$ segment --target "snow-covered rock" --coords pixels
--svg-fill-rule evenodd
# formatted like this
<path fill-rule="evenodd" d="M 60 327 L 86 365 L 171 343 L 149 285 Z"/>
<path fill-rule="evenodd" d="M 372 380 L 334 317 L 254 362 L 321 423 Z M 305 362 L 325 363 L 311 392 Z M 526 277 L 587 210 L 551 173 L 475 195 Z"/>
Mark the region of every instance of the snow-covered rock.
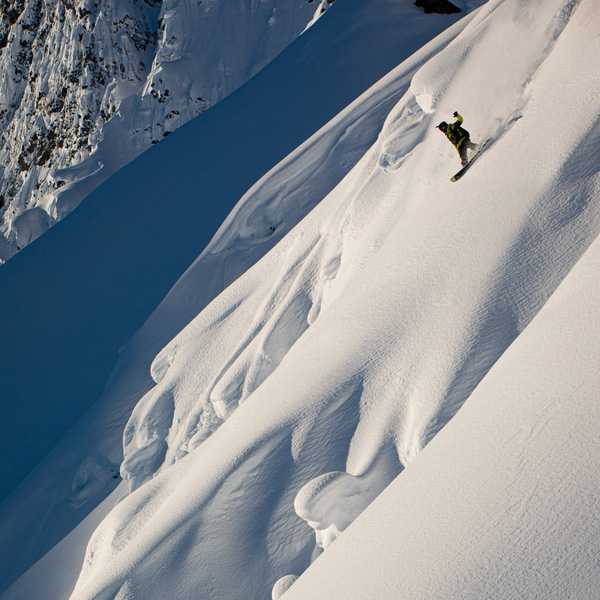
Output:
<path fill-rule="evenodd" d="M 117 169 L 203 111 L 211 107 L 257 73 L 303 30 L 315 11 L 306 0 L 230 0 L 224 1 L 170 0 L 21 0 L 0 5 L 0 261 L 4 261 L 70 212 L 92 190 Z M 210 139 L 197 142 L 211 144 Z"/>

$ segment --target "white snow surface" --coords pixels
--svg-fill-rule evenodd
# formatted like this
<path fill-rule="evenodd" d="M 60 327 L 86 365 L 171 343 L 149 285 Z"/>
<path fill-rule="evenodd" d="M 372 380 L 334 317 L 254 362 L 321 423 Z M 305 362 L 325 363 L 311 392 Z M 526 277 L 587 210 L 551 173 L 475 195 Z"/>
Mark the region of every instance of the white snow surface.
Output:
<path fill-rule="evenodd" d="M 600 379 L 600 321 L 597 314 L 600 301 L 600 243 L 597 239 L 522 335 L 511 346 L 476 389 L 458 415 L 359 518 L 333 548 L 301 577 L 285 600 L 336 600 L 460 598 L 466 600 L 514 600 L 524 598 L 575 600 L 597 598 L 600 581 L 597 559 L 600 549 L 600 495 L 600 438 L 598 434 Z"/>
<path fill-rule="evenodd" d="M 441 43 L 436 54 L 414 74 L 410 85 L 388 115 L 377 140 L 339 185 L 266 255 L 228 287 L 158 354 L 150 370 L 156 384 L 138 403 L 124 432 L 125 458 L 120 471 L 134 491 L 111 512 L 92 537 L 72 599 L 113 598 L 267 598 L 275 582 L 274 597 L 308 566 L 423 449 L 453 416 L 507 348 L 527 326 L 598 234 L 600 186 L 598 161 L 600 76 L 594 62 L 599 50 L 600 7 L 592 0 L 495 0 L 484 5 L 449 44 Z M 485 153 L 459 185 L 448 181 L 458 157 L 433 125 L 459 108 L 475 140 L 493 140 Z M 206 257 L 244 247 L 247 223 L 273 223 L 269 201 L 244 212 L 245 202 L 178 285 L 185 286 Z M 408 73 L 405 63 L 349 108 L 346 118 Z M 280 168 L 302 166 L 302 151 Z M 392 597 L 385 578 L 380 593 L 360 597 Z M 531 551 L 536 547 L 523 542 L 516 553 Z M 432 595 L 424 577 L 419 593 Z M 452 479 L 457 489 L 469 483 Z M 522 585 L 533 587 L 537 576 Z"/>
<path fill-rule="evenodd" d="M 0 301 L 3 329 L 14 344 L 0 346 L 3 375 L 0 379 L 0 396 L 11 400 L 0 440 L 4 457 L 0 492 L 13 491 L 0 507 L 0 546 L 9 548 L 0 573 L 0 591 L 5 588 L 72 530 L 117 485 L 123 429 L 136 402 L 155 384 L 149 369 L 155 354 L 227 286 L 268 251 L 331 190 L 373 144 L 390 109 L 405 92 L 416 69 L 463 30 L 465 23 L 458 24 L 409 60 L 381 85 L 342 113 L 277 167 L 272 167 L 383 74 L 461 17 L 425 15 L 408 1 L 348 0 L 339 3 L 257 76 L 208 113 L 188 124 L 115 175 L 64 221 L 15 257 L 0 272 L 3 291 Z M 79 568 L 54 569 L 57 552 L 40 562 L 9 592 L 10 597 L 28 598 L 41 581 L 46 589 L 67 589 L 75 583 Z M 229 208 L 244 195 L 205 251 L 130 343 L 123 346 L 218 228 Z M 83 558 L 86 540 L 81 534 L 61 543 L 61 551 Z M 160 441 L 149 452 L 145 468 L 162 456 Z M 15 486 L 38 458 L 37 466 L 15 490 Z M 199 139 L 212 139 L 211 148 L 198 144 Z M 271 168 L 267 176 L 251 187 L 254 181 Z M 75 418 L 91 407 L 71 429 Z"/>
<path fill-rule="evenodd" d="M 171 322 L 196 309 L 197 316 L 158 353 L 149 369 L 154 383 L 137 404 L 125 429 L 122 473 L 132 492 L 114 507 L 92 535 L 71 600 L 191 599 L 346 598 L 588 598 L 597 587 L 595 401 L 600 385 L 596 318 L 598 243 L 579 261 L 600 232 L 600 70 L 600 5 L 594 0 L 491 0 L 400 65 L 249 189 L 204 251 L 166 297 L 129 349 L 174 327 Z M 459 183 L 449 182 L 459 157 L 434 126 L 459 109 L 475 141 L 492 140 L 484 154 Z M 42 569 L 39 563 L 2 596 L 15 599 Z M 329 168 L 358 162 L 330 191 Z M 118 377 L 110 382 L 105 398 L 124 385 Z M 469 397 L 464 410 L 438 435 Z M 392 482 L 364 516 L 358 516 Z"/>

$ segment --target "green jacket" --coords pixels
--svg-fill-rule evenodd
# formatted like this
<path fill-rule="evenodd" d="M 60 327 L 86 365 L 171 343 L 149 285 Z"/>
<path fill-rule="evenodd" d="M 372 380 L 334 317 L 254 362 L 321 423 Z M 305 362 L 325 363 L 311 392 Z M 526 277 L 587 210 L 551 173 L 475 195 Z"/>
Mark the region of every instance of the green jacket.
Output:
<path fill-rule="evenodd" d="M 465 119 L 459 114 L 457 114 L 455 122 L 448 125 L 445 134 L 451 143 L 459 150 L 464 142 L 470 138 L 470 133 L 461 126 Z"/>

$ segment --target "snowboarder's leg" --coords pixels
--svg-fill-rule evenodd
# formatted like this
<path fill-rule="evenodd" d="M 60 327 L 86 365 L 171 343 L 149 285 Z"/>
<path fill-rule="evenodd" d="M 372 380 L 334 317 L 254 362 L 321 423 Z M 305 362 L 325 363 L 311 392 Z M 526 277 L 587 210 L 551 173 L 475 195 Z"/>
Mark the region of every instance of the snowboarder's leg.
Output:
<path fill-rule="evenodd" d="M 459 155 L 461 159 L 462 166 L 465 166 L 468 162 L 467 150 L 468 150 L 469 143 L 468 141 L 464 141 L 458 145 L 457 148 Z"/>
<path fill-rule="evenodd" d="M 460 146 L 459 151 L 461 158 L 462 165 L 465 166 L 469 162 L 469 158 L 468 154 L 470 150 L 473 156 L 479 148 L 479 145 L 472 142 L 470 138 L 466 138 Z"/>

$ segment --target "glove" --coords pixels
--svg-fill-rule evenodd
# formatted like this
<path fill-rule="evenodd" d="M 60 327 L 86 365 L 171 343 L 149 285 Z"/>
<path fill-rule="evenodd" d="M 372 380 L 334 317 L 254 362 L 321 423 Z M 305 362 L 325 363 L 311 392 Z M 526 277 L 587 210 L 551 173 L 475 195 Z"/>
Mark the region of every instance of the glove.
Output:
<path fill-rule="evenodd" d="M 455 112 L 454 110 L 453 117 L 458 117 L 458 113 L 459 114 L 456 110 Z"/>

